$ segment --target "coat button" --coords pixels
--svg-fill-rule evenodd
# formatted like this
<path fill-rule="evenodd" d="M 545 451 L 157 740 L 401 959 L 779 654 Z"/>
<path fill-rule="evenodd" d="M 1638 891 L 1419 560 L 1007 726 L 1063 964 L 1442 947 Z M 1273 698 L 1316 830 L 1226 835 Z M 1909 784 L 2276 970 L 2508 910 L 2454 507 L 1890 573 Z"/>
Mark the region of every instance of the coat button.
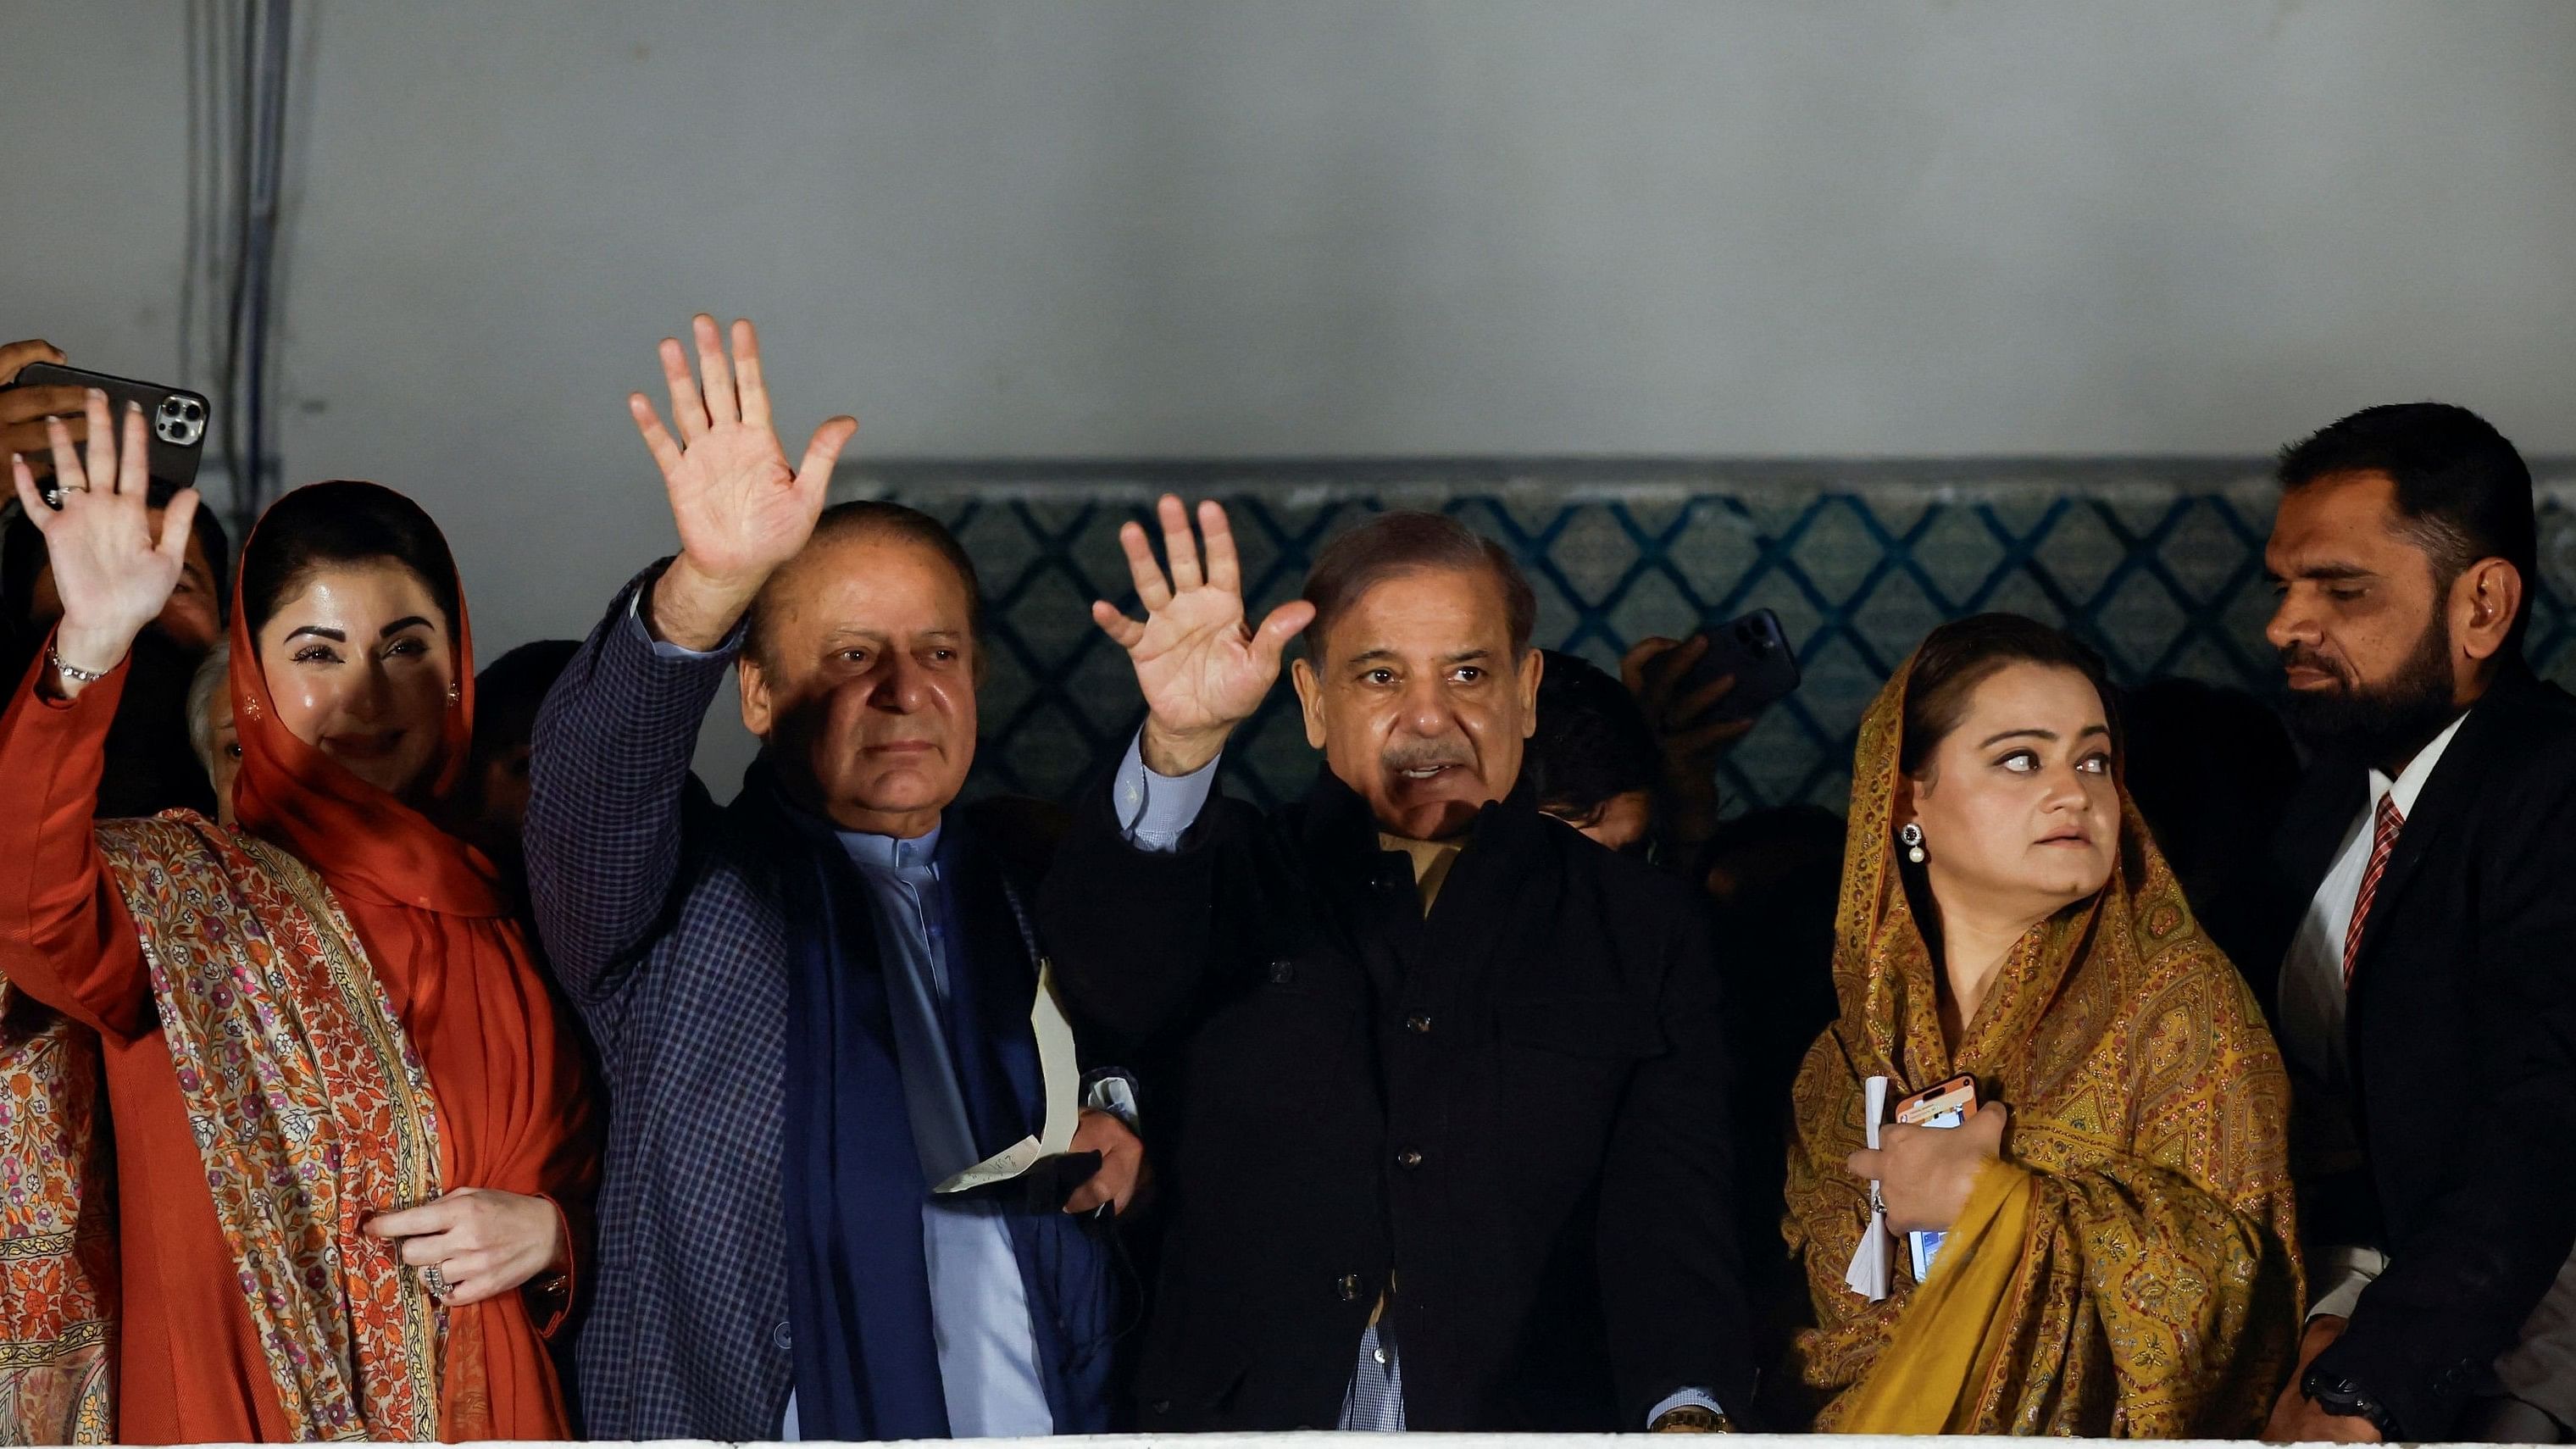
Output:
<path fill-rule="evenodd" d="M 1421 1167 L 1423 1161 L 1423 1154 L 1416 1150 L 1407 1150 L 1398 1154 L 1397 1161 L 1400 1166 L 1410 1169 Z"/>
<path fill-rule="evenodd" d="M 1347 1274 L 1338 1279 L 1336 1287 L 1340 1301 L 1347 1303 L 1354 1302 L 1358 1299 L 1362 1285 L 1359 1276 L 1355 1274 Z"/>
<path fill-rule="evenodd" d="M 782 1321 L 775 1328 L 773 1334 L 774 1345 L 780 1350 L 791 1350 L 793 1343 L 792 1328 L 789 1322 Z"/>
<path fill-rule="evenodd" d="M 1407 1030 L 1416 1035 L 1428 1035 L 1432 1029 L 1432 1019 L 1427 1015 L 1417 1014 L 1409 1018 L 1406 1023 Z"/>
<path fill-rule="evenodd" d="M 1283 957 L 1271 960 L 1268 964 L 1268 979 L 1273 984 L 1287 984 L 1293 981 L 1295 971 L 1293 959 Z"/>
<path fill-rule="evenodd" d="M 1171 1411 L 1173 1406 L 1170 1400 L 1159 1400 L 1149 1404 L 1149 1412 L 1158 1415 L 1168 1415 Z"/>

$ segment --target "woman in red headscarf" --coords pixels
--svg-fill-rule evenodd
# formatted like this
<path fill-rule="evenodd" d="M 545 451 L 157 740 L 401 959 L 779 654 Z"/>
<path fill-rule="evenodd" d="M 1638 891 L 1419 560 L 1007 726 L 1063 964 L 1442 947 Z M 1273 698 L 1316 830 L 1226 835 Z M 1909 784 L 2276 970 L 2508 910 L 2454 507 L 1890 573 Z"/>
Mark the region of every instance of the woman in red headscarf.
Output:
<path fill-rule="evenodd" d="M 472 711 L 470 637 L 452 562 L 438 530 L 410 500 L 368 483 L 320 483 L 279 500 L 246 544 L 232 623 L 231 688 L 242 750 L 232 829 L 183 811 L 144 821 L 93 822 L 92 807 L 127 646 L 175 584 L 196 496 L 174 498 L 156 541 L 145 510 L 145 437 L 139 412 L 124 418 L 122 447 L 95 393 L 85 462 L 53 426 L 60 509 L 38 498 L 28 468 L 11 457 L 17 494 L 43 530 L 65 611 L 53 640 L 0 718 L 0 965 L 13 985 L 102 1033 L 122 1220 L 115 1437 L 140 1442 L 565 1437 L 566 1414 L 544 1341 L 564 1317 L 596 1156 L 578 1058 L 488 863 L 440 825 L 465 763 Z"/>

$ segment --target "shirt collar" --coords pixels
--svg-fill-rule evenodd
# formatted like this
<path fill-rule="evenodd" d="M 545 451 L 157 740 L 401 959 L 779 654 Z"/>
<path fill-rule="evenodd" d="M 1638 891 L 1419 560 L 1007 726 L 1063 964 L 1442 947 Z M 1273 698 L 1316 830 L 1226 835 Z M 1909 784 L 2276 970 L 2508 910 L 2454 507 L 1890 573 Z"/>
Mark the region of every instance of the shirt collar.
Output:
<path fill-rule="evenodd" d="M 2465 711 L 2422 748 L 2393 781 L 2375 767 L 2370 772 L 2370 806 L 2374 814 L 2382 797 L 2392 799 L 2401 818 L 2411 818 L 2420 795 L 2442 756 L 2466 719 Z"/>
<path fill-rule="evenodd" d="M 882 873 L 927 869 L 933 866 L 944 827 L 944 822 L 921 836 L 908 839 L 868 832 L 841 830 L 835 832 L 854 864 L 864 869 Z"/>

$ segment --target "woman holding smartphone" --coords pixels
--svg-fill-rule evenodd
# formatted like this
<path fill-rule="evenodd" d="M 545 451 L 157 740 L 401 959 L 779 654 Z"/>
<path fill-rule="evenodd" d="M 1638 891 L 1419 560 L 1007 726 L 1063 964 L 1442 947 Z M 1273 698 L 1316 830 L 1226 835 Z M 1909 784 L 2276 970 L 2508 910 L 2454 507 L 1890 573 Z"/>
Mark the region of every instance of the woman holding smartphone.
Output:
<path fill-rule="evenodd" d="M 43 502 L 23 461 L 10 458 L 18 496 L 44 532 L 64 613 L 0 726 L 0 967 L 13 986 L 102 1034 L 121 1210 L 115 1438 L 131 1442 L 564 1437 L 567 1418 L 544 1341 L 566 1314 L 596 1158 L 578 1060 L 490 866 L 442 824 L 466 760 L 472 708 L 470 630 L 445 540 L 411 501 L 369 483 L 317 483 L 274 504 L 246 544 L 232 612 L 229 684 L 241 748 L 233 828 L 181 810 L 147 820 L 94 822 L 92 804 L 129 647 L 176 585 L 197 495 L 181 492 L 155 535 L 146 509 L 143 417 L 132 411 L 117 429 L 92 394 L 85 457 L 51 424 L 60 511 Z"/>
<path fill-rule="evenodd" d="M 1824 1431 L 2222 1437 L 2256 1433 L 2294 1353 L 2303 1298 L 2286 1149 L 2287 1076 L 2252 994 L 2205 936 L 2121 784 L 2100 660 L 2056 630 L 2014 615 L 1982 615 L 1937 628 L 1879 695 L 1860 730 L 1834 966 L 1841 1015 L 1809 1052 L 1795 1089 L 1787 1232 L 1804 1265 L 1815 1315 L 1793 1352 Z M 1954 1127 L 1882 1125 L 1877 1151 L 1865 1145 L 1876 1076 L 1889 1103 L 1971 1076 L 1979 1106 Z M 1945 1234 L 1919 1282 L 1905 1234 Z"/>

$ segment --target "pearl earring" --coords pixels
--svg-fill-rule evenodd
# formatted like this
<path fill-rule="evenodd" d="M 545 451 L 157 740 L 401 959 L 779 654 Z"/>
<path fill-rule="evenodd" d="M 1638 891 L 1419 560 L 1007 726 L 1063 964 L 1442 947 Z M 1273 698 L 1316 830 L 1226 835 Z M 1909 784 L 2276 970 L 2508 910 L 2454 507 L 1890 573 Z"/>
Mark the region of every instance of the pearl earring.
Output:
<path fill-rule="evenodd" d="M 1921 865 L 1927 860 L 1923 842 L 1924 838 L 1919 822 L 1907 822 L 1899 832 L 1900 839 L 1905 845 L 1907 858 L 1912 864 Z"/>

